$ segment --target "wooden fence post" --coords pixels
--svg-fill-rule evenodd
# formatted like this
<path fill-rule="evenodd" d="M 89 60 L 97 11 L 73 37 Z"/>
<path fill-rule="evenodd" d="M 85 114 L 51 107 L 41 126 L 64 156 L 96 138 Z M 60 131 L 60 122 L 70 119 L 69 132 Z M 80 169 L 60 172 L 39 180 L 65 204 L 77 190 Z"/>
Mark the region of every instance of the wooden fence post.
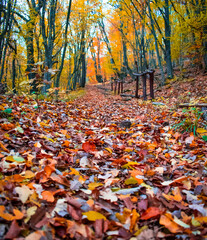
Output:
<path fill-rule="evenodd" d="M 120 93 L 120 81 L 118 79 L 118 96 Z"/>
<path fill-rule="evenodd" d="M 153 86 L 154 82 L 154 72 L 156 71 L 152 70 L 149 72 L 150 78 L 150 96 L 153 100 L 154 98 L 154 90 Z"/>
<path fill-rule="evenodd" d="M 111 91 L 113 91 L 113 81 L 111 79 Z"/>
<path fill-rule="evenodd" d="M 139 98 L 138 92 L 139 90 L 139 76 L 137 76 L 136 79 L 136 84 L 135 97 L 138 98 Z"/>
<path fill-rule="evenodd" d="M 146 78 L 147 72 L 144 72 L 142 76 L 143 84 L 143 96 L 144 100 L 147 100 L 146 87 Z"/>
<path fill-rule="evenodd" d="M 123 93 L 123 79 L 121 82 L 121 93 Z"/>
<path fill-rule="evenodd" d="M 115 85 L 114 90 L 114 94 L 116 94 L 117 87 L 117 83 L 116 79 L 114 83 Z"/>

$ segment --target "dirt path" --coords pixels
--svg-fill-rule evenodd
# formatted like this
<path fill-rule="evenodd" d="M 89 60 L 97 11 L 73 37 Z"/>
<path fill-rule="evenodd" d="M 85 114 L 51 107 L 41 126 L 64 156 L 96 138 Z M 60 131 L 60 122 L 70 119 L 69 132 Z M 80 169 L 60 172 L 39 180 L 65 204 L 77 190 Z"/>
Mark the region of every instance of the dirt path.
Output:
<path fill-rule="evenodd" d="M 36 107 L 35 103 L 24 97 L 15 97 L 12 102 L 8 102 L 5 97 L 1 100 L 4 107 L 13 109 L 10 124 L 7 119 L 1 121 L 0 139 L 1 143 L 0 162 L 0 238 L 7 239 L 55 239 L 166 239 L 200 239 L 207 234 L 206 228 L 207 220 L 206 200 L 207 196 L 207 173 L 206 168 L 207 144 L 199 137 L 192 136 L 188 133 L 181 134 L 173 132 L 170 127 L 176 119 L 176 114 L 167 106 L 156 106 L 149 102 L 139 102 L 135 99 L 125 102 L 118 96 L 110 95 L 94 86 L 88 86 L 86 95 L 74 102 L 66 103 L 62 102 L 56 103 L 42 102 L 40 108 Z"/>

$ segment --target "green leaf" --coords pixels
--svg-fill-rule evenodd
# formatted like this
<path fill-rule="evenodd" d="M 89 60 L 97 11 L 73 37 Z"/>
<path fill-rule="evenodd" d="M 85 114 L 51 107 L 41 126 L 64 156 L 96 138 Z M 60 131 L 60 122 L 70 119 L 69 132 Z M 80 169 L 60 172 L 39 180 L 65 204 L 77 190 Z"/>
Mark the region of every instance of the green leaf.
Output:
<path fill-rule="evenodd" d="M 5 109 L 3 112 L 8 113 L 8 114 L 12 113 L 12 109 L 10 108 Z"/>
<path fill-rule="evenodd" d="M 19 163 L 24 162 L 25 162 L 25 159 L 21 157 L 17 156 L 7 156 L 6 159 L 7 161 L 16 162 L 21 162 Z"/>
<path fill-rule="evenodd" d="M 21 127 L 17 126 L 19 127 L 16 127 L 16 130 L 20 133 L 24 133 L 24 131 Z"/>
<path fill-rule="evenodd" d="M 206 135 L 202 137 L 203 140 L 207 142 L 207 136 Z"/>

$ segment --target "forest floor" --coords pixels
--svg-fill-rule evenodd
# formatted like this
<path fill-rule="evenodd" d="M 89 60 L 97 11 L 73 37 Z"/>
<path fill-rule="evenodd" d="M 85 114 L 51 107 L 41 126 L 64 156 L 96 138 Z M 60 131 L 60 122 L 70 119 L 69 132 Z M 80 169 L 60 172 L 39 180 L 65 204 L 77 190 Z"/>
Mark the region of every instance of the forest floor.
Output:
<path fill-rule="evenodd" d="M 125 99 L 119 96 L 114 96 L 109 85 L 87 86 L 85 95 L 72 102 L 62 102 L 36 101 L 24 96 L 0 96 L 1 115 L 0 124 L 0 239 L 34 240 L 71 239 L 129 239 L 133 240 L 178 239 L 207 239 L 207 134 L 206 123 L 199 109 L 182 109 L 177 107 L 180 102 L 207 103 L 207 82 L 206 76 L 197 75 L 196 80 L 190 78 L 173 82 L 155 92 L 156 99 L 154 103 L 133 98 Z M 128 88 L 134 88 L 132 83 Z"/>

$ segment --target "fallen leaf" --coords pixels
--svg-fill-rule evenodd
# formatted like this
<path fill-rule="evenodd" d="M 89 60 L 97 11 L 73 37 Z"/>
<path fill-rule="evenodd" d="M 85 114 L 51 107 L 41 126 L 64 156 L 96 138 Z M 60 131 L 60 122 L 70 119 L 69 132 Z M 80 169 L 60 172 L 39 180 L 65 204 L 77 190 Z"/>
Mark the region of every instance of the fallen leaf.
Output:
<path fill-rule="evenodd" d="M 104 186 L 103 185 L 102 183 L 92 182 L 94 183 L 90 183 L 88 186 L 89 191 L 90 190 L 94 190 L 96 188 L 100 186 Z"/>
<path fill-rule="evenodd" d="M 82 213 L 85 217 L 86 216 L 89 221 L 96 221 L 98 219 L 102 219 L 106 220 L 106 217 L 100 213 L 95 211 L 90 211 Z"/>
<path fill-rule="evenodd" d="M 54 202 L 55 199 L 54 198 L 53 194 L 49 191 L 44 191 L 41 193 L 43 200 L 45 200 L 49 202 Z"/>
<path fill-rule="evenodd" d="M 164 214 L 166 215 L 161 215 L 159 222 L 160 224 L 165 226 L 170 232 L 175 233 L 182 232 L 182 230 L 178 225 L 178 224 L 173 221 L 171 217 L 169 217 L 169 214 Z"/>
<path fill-rule="evenodd" d="M 26 223 L 29 221 L 32 216 L 36 213 L 37 207 L 38 206 L 34 206 L 29 208 L 28 207 L 26 214 L 27 215 L 24 221 Z"/>
<path fill-rule="evenodd" d="M 22 187 L 17 187 L 14 189 L 17 194 L 18 192 L 19 197 L 23 204 L 27 201 L 29 197 L 33 192 L 34 191 L 30 190 L 28 186 L 23 185 Z"/>
<path fill-rule="evenodd" d="M 24 216 L 24 214 L 17 209 L 13 209 L 13 211 L 14 215 L 10 214 L 5 212 L 5 208 L 4 206 L 0 206 L 0 217 L 1 217 L 6 220 L 9 221 L 18 220 L 23 218 Z"/>
<path fill-rule="evenodd" d="M 82 147 L 85 152 L 92 152 L 96 151 L 96 147 L 94 143 L 92 142 L 88 142 L 90 141 L 84 143 L 83 142 Z"/>
<path fill-rule="evenodd" d="M 11 224 L 9 229 L 7 233 L 4 237 L 4 239 L 15 239 L 17 236 L 18 238 L 18 236 L 21 231 L 21 229 L 16 220 L 14 220 Z"/>
<path fill-rule="evenodd" d="M 116 202 L 118 199 L 117 195 L 113 192 L 112 192 L 110 188 L 106 188 L 105 190 L 101 191 L 100 192 L 100 198 L 105 199 L 103 200 L 108 200 L 112 202 Z"/>
<path fill-rule="evenodd" d="M 163 211 L 156 207 L 150 207 L 142 214 L 140 219 L 145 220 L 149 220 L 147 219 L 159 217 L 159 215 L 161 215 Z"/>

